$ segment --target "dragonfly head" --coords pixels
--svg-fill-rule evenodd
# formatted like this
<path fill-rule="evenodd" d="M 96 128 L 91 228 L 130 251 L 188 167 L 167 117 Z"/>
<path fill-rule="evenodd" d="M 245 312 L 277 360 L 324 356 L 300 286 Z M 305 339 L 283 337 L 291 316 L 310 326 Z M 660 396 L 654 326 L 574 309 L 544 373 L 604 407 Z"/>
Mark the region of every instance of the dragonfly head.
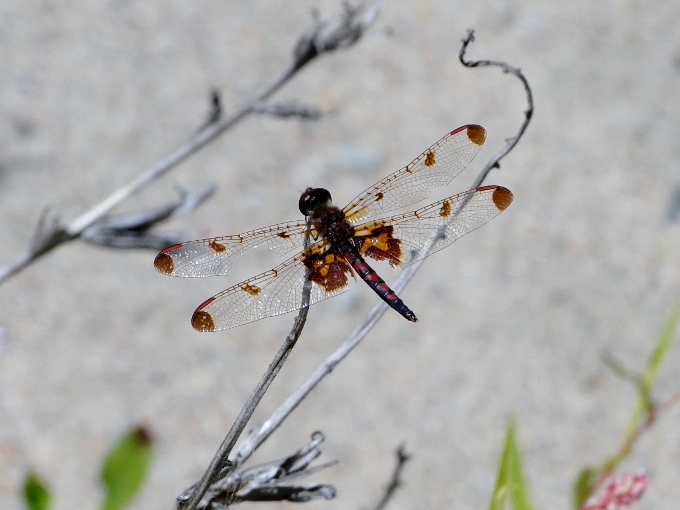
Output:
<path fill-rule="evenodd" d="M 329 191 L 323 188 L 307 188 L 300 197 L 299 202 L 299 209 L 302 214 L 307 217 L 312 215 L 319 207 L 326 207 L 330 205 L 332 199 Z"/>

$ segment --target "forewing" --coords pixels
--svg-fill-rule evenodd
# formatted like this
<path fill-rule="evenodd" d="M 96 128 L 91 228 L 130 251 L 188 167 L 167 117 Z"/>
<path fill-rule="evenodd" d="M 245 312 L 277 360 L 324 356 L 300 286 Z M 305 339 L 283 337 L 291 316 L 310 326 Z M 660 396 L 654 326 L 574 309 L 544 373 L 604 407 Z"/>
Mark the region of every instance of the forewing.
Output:
<path fill-rule="evenodd" d="M 513 199 L 512 192 L 501 186 L 485 186 L 456 195 L 411 212 L 384 219 L 377 220 L 355 227 L 355 235 L 361 243 L 360 252 L 366 257 L 378 260 L 386 260 L 394 267 L 406 267 L 449 245 L 464 235 L 478 228 L 492 219 L 509 206 Z"/>
<path fill-rule="evenodd" d="M 265 318 L 298 310 L 302 303 L 303 289 L 308 277 L 311 285 L 309 304 L 313 304 L 346 291 L 348 287 L 347 283 L 352 272 L 351 268 L 344 258 L 336 256 L 325 250 L 328 244 L 324 241 L 319 241 L 308 249 L 271 270 L 251 278 L 222 291 L 199 306 L 192 317 L 192 326 L 199 331 L 216 331 L 235 327 Z"/>
<path fill-rule="evenodd" d="M 284 254 L 296 249 L 302 250 L 307 226 L 303 220 L 269 226 L 237 235 L 204 239 L 183 243 L 166 248 L 155 258 L 154 265 L 159 272 L 173 276 L 190 277 L 204 277 L 222 275 L 226 275 L 236 258 L 249 250 L 258 246 L 266 246 L 277 254 Z M 316 236 L 316 231 L 312 228 L 311 236 Z"/>
<path fill-rule="evenodd" d="M 466 167 L 478 152 L 486 139 L 486 132 L 483 127 L 476 125 L 468 125 L 459 128 L 445 136 L 424 152 L 408 165 L 385 178 L 366 190 L 353 200 L 343 210 L 350 223 L 355 224 L 364 219 L 410 205 L 426 198 L 431 188 L 447 184 Z"/>

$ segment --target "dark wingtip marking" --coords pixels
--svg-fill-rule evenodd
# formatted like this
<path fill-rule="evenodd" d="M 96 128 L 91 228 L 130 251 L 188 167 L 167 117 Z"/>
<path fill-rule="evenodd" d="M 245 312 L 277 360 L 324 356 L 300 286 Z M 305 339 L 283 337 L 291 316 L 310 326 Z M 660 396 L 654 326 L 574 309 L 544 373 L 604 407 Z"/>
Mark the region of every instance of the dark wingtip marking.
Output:
<path fill-rule="evenodd" d="M 467 134 L 470 140 L 477 145 L 480 146 L 484 144 L 486 137 L 486 130 L 482 126 L 476 125 L 467 125 Z"/>
<path fill-rule="evenodd" d="M 204 311 L 196 310 L 192 316 L 191 323 L 194 329 L 201 332 L 211 332 L 215 330 L 215 326 L 212 318 L 210 314 Z"/>
<path fill-rule="evenodd" d="M 156 270 L 164 274 L 171 275 L 174 270 L 174 263 L 172 257 L 168 255 L 165 250 L 157 255 L 154 261 L 154 266 Z"/>
<path fill-rule="evenodd" d="M 504 187 L 498 186 L 493 193 L 492 199 L 496 207 L 501 211 L 505 210 L 513 201 L 513 195 L 511 191 Z"/>

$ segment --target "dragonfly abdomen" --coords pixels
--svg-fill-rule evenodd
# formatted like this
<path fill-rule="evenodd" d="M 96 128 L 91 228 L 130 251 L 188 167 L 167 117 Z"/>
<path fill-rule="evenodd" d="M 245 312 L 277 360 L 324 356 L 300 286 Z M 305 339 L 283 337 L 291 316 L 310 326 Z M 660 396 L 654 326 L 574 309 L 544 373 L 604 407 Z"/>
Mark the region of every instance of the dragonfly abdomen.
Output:
<path fill-rule="evenodd" d="M 418 320 L 414 313 L 396 294 L 366 261 L 361 256 L 358 252 L 347 243 L 343 243 L 341 247 L 342 253 L 347 261 L 357 273 L 382 300 L 408 320 L 412 322 L 417 322 Z"/>

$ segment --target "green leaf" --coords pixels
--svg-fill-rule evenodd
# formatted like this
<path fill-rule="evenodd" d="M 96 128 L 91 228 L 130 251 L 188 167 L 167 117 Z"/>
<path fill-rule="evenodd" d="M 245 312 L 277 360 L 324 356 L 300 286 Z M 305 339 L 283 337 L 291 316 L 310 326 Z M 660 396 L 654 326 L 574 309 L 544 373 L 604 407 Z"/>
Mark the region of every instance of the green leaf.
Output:
<path fill-rule="evenodd" d="M 573 486 L 573 500 L 575 509 L 577 510 L 581 509 L 593 491 L 593 485 L 594 479 L 597 473 L 593 468 L 584 468 L 579 474 L 576 479 Z"/>
<path fill-rule="evenodd" d="M 106 489 L 105 498 L 101 506 L 101 510 L 120 510 L 131 501 L 138 491 L 145 477 L 150 460 L 152 441 L 150 434 L 143 427 L 137 427 L 123 436 L 108 454 L 104 462 L 101 476 Z"/>
<path fill-rule="evenodd" d="M 511 428 L 509 426 L 506 436 L 502 453 L 498 463 L 497 479 L 489 506 L 489 510 L 503 510 L 507 496 L 508 472 L 508 464 L 507 459 L 509 455 Z"/>
<path fill-rule="evenodd" d="M 659 367 L 662 361 L 671 345 L 675 335 L 675 331 L 680 315 L 680 308 L 676 307 L 672 312 L 660 336 L 656 346 L 649 359 L 648 366 L 643 378 L 648 384 L 651 384 L 655 378 Z"/>
<path fill-rule="evenodd" d="M 51 504 L 51 496 L 46 486 L 37 476 L 34 472 L 28 472 L 24 480 L 23 491 L 24 498 L 26 505 L 29 510 L 47 510 Z"/>
<path fill-rule="evenodd" d="M 503 510 L 506 506 L 507 501 L 511 503 L 511 507 L 515 510 L 534 510 L 529 496 L 527 483 L 522 472 L 521 459 L 517 445 L 514 423 L 510 420 L 506 436 L 502 454 L 499 460 L 497 479 L 490 503 L 489 510 Z"/>
<path fill-rule="evenodd" d="M 672 312 L 666 324 L 648 361 L 646 370 L 642 376 L 640 392 L 634 405 L 633 413 L 626 432 L 626 437 L 629 437 L 637 429 L 646 410 L 650 404 L 649 399 L 649 393 L 652 385 L 655 379 L 659 368 L 673 341 L 677 324 L 680 317 L 680 308 L 676 307 Z"/>

